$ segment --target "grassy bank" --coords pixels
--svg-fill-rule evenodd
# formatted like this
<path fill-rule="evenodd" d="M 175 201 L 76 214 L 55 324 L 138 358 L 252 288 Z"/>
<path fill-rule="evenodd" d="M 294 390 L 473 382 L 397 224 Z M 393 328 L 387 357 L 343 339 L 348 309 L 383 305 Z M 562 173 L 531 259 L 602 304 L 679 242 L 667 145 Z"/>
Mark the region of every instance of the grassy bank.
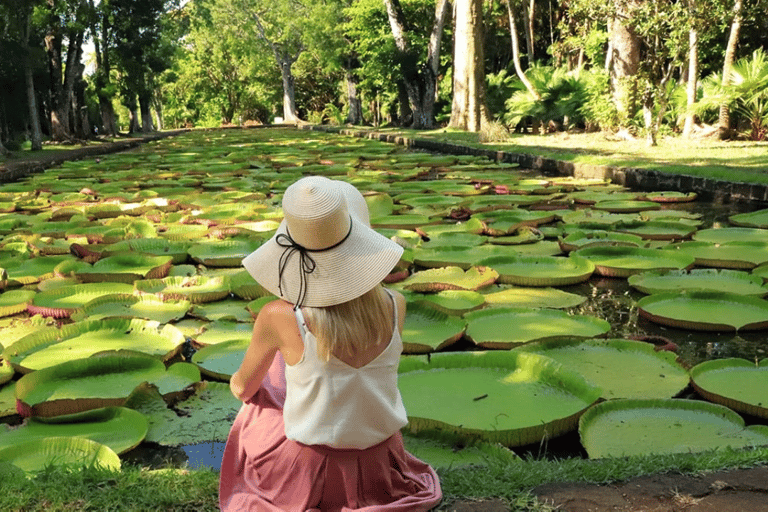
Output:
<path fill-rule="evenodd" d="M 510 134 L 508 140 L 480 143 L 478 134 L 444 129 L 425 131 L 394 129 L 382 129 L 377 131 L 401 135 L 405 137 L 427 139 L 489 149 L 540 156 L 574 163 L 620 167 L 652 169 L 667 173 L 688 175 L 729 181 L 768 184 L 768 142 L 734 141 L 720 141 L 713 138 L 685 140 L 679 137 L 660 138 L 658 146 L 649 148 L 643 139 L 625 140 L 603 133 L 556 133 L 544 135 Z"/>
<path fill-rule="evenodd" d="M 150 471 L 127 465 L 119 474 L 92 469 L 71 471 L 51 468 L 30 479 L 16 472 L 6 473 L 0 468 L 3 491 L 0 495 L 0 510 L 12 512 L 105 511 L 218 511 L 218 473 L 208 470 L 168 470 Z M 537 485 L 553 482 L 609 483 L 643 475 L 673 472 L 693 474 L 714 470 L 756 466 L 768 462 L 768 448 L 745 450 L 723 450 L 698 454 L 654 456 L 599 460 L 566 459 L 562 460 L 529 460 L 516 463 L 501 463 L 490 461 L 487 467 L 454 468 L 439 471 L 445 499 L 439 510 L 448 510 L 450 504 L 467 499 L 500 498 L 510 504 L 510 510 L 540 512 L 551 510 L 537 501 L 530 491 Z"/>

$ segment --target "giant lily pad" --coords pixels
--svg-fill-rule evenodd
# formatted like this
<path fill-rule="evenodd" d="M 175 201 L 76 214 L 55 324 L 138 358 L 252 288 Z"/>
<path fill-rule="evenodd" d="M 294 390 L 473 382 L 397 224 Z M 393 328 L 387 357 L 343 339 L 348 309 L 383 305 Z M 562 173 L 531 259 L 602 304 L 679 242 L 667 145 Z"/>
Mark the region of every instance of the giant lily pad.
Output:
<path fill-rule="evenodd" d="M 629 246 L 638 247 L 643 244 L 643 239 L 639 236 L 627 233 L 621 233 L 612 231 L 598 230 L 589 231 L 577 230 L 560 239 L 560 246 L 564 253 L 588 247 L 607 246 Z"/>
<path fill-rule="evenodd" d="M 24 285 L 38 282 L 42 280 L 54 277 L 54 271 L 55 267 L 65 261 L 74 261 L 75 259 L 70 255 L 56 255 L 52 256 L 43 256 L 27 259 L 18 266 L 7 269 L 9 280 Z"/>
<path fill-rule="evenodd" d="M 685 290 L 717 291 L 735 293 L 741 295 L 760 297 L 768 294 L 768 288 L 764 284 L 762 278 L 739 270 L 715 269 L 693 269 L 689 271 L 682 270 L 652 271 L 644 272 L 630 276 L 627 281 L 631 286 L 647 294 L 651 294 Z"/>
<path fill-rule="evenodd" d="M 183 263 L 187 260 L 188 256 L 187 252 L 191 244 L 188 242 L 171 241 L 163 238 L 140 238 L 125 240 L 109 245 L 105 248 L 105 252 L 109 253 L 131 251 L 151 254 L 157 256 L 172 256 L 172 264 L 179 264 Z"/>
<path fill-rule="evenodd" d="M 75 437 L 51 437 L 33 440 L 0 449 L 0 461 L 9 462 L 30 474 L 43 470 L 50 466 L 69 466 L 79 469 L 83 467 L 97 467 L 119 472 L 121 464 L 118 455 L 108 447 L 90 439 Z"/>
<path fill-rule="evenodd" d="M 602 397 L 606 399 L 625 398 L 670 398 L 675 396 L 688 386 L 689 380 L 688 372 L 676 358 L 674 354 L 667 351 L 657 351 L 654 346 L 646 342 L 616 339 L 604 340 L 589 340 L 567 338 L 533 343 L 519 347 L 513 350 L 538 353 L 547 356 L 576 371 L 603 390 Z"/>
<path fill-rule="evenodd" d="M 729 447 L 736 448 L 768 444 L 768 426 L 745 427 L 743 419 L 734 412 L 723 406 L 696 400 L 666 399 L 662 400 L 621 400 L 609 401 L 598 404 L 585 413 L 580 419 L 579 430 L 582 444 L 591 458 L 622 457 L 641 455 L 698 452 Z"/>
<path fill-rule="evenodd" d="M 126 283 L 87 283 L 49 289 L 36 294 L 28 305 L 29 313 L 58 318 L 63 318 L 67 317 L 78 308 L 98 297 L 116 293 L 129 294 L 133 292 L 133 286 Z"/>
<path fill-rule="evenodd" d="M 464 332 L 466 325 L 465 321 L 430 307 L 414 304 L 407 309 L 404 327 L 402 332 L 403 350 L 407 353 L 425 353 L 445 348 L 453 344 L 460 339 Z"/>
<path fill-rule="evenodd" d="M 198 365 L 202 374 L 210 378 L 228 381 L 241 364 L 246 351 L 250 343 L 250 340 L 238 339 L 206 346 L 196 351 L 192 358 L 192 362 Z"/>
<path fill-rule="evenodd" d="M 164 298 L 175 299 L 185 299 L 195 304 L 220 300 L 229 295 L 229 282 L 227 278 L 222 276 L 216 277 L 199 276 L 183 277 L 178 276 L 161 279 L 153 279 L 141 280 L 134 283 L 136 290 L 141 293 L 158 294 Z"/>
<path fill-rule="evenodd" d="M 768 229 L 768 209 L 762 209 L 757 211 L 732 215 L 728 219 L 733 225 L 743 227 Z"/>
<path fill-rule="evenodd" d="M 733 228 L 712 228 L 700 230 L 693 235 L 693 239 L 697 241 L 702 241 L 714 243 L 723 243 L 739 241 L 744 241 L 765 242 L 768 236 L 768 231 L 756 228 L 735 227 Z"/>
<path fill-rule="evenodd" d="M 485 348 L 499 348 L 508 349 L 528 342 L 570 335 L 588 338 L 604 335 L 610 330 L 610 324 L 604 320 L 589 316 L 579 315 L 570 315 L 560 310 L 515 308 L 493 308 L 475 311 L 465 314 L 468 325 L 466 335 L 478 345 Z"/>
<path fill-rule="evenodd" d="M 458 435 L 447 432 L 439 432 L 435 431 L 417 435 L 408 434 L 403 436 L 403 443 L 408 452 L 436 469 L 445 469 L 469 466 L 476 467 L 482 467 L 491 464 L 506 464 L 519 462 L 520 458 L 512 451 L 498 444 L 475 440 L 468 440 Z"/>
<path fill-rule="evenodd" d="M 690 238 L 696 231 L 696 226 L 684 221 L 676 221 L 660 220 L 646 221 L 639 220 L 635 221 L 623 221 L 616 224 L 614 228 L 616 231 L 638 235 L 644 239 L 649 240 L 676 240 Z"/>
<path fill-rule="evenodd" d="M 264 242 L 258 238 L 255 240 L 225 240 L 212 242 L 200 243 L 192 246 L 188 252 L 191 257 L 199 263 L 212 267 L 241 267 L 242 259 L 259 247 Z"/>
<path fill-rule="evenodd" d="M 654 322 L 665 325 L 697 330 L 724 331 L 768 329 L 768 301 L 762 299 L 725 292 L 691 291 L 663 293 L 646 296 L 637 301 L 640 315 Z"/>
<path fill-rule="evenodd" d="M 438 429 L 473 438 L 477 437 L 510 446 L 519 446 L 558 436 L 575 428 L 577 420 L 584 410 L 600 397 L 600 389 L 589 383 L 579 374 L 544 356 L 504 351 L 500 352 L 432 354 L 429 360 L 421 358 L 405 358 L 401 361 L 398 383 L 409 418 L 408 429 L 413 432 L 429 429 Z"/>
<path fill-rule="evenodd" d="M 585 281 L 591 276 L 595 269 L 595 265 L 589 260 L 576 256 L 567 257 L 545 256 L 538 257 L 532 256 L 514 256 L 508 257 L 498 256 L 481 260 L 477 264 L 492 268 L 500 274 L 496 282 L 504 284 L 511 284 L 523 286 L 563 286 L 575 284 Z"/>
<path fill-rule="evenodd" d="M 27 310 L 27 304 L 35 296 L 36 292 L 32 290 L 9 290 L 0 294 L 0 317 L 9 316 L 17 314 Z"/>
<path fill-rule="evenodd" d="M 740 413 L 748 414 L 768 419 L 768 359 L 764 359 L 758 364 L 742 359 L 728 358 L 702 362 L 691 369 L 691 381 L 696 391 L 710 401 L 721 404 Z"/>
<path fill-rule="evenodd" d="M 183 334 L 173 326 L 167 324 L 161 328 L 158 322 L 137 319 L 110 318 L 102 320 L 88 320 L 63 326 L 59 329 L 49 328 L 26 336 L 4 351 L 2 356 L 8 359 L 19 372 L 27 373 L 32 370 L 39 370 L 70 360 L 88 357 L 99 352 L 110 350 L 127 350 L 145 353 L 167 359 L 178 352 L 185 340 Z"/>
<path fill-rule="evenodd" d="M 410 291 L 425 292 L 436 292 L 446 290 L 477 290 L 494 283 L 498 276 L 498 272 L 486 267 L 471 267 L 466 272 L 459 267 L 451 266 L 418 271 L 397 284 L 398 286 Z"/>
<path fill-rule="evenodd" d="M 131 283 L 141 279 L 162 279 L 167 275 L 172 265 L 172 256 L 153 256 L 148 254 L 128 252 L 124 253 L 116 253 L 112 255 L 98 260 L 92 265 L 78 261 L 64 261 L 55 268 L 56 275 L 75 277 L 82 282 L 89 283 L 108 281 L 113 282 Z"/>
<path fill-rule="evenodd" d="M 87 318 L 92 320 L 113 317 L 137 318 L 156 321 L 160 323 L 167 323 L 173 320 L 178 320 L 185 316 L 192 306 L 188 300 L 164 300 L 153 295 L 110 294 L 94 299 L 72 313 L 71 320 L 80 321 Z"/>
<path fill-rule="evenodd" d="M 686 269 L 693 266 L 695 260 L 693 256 L 679 254 L 659 250 L 634 247 L 625 247 L 590 247 L 573 251 L 571 255 L 577 255 L 592 261 L 595 265 L 595 272 L 600 275 L 612 277 L 626 277 L 646 270 L 681 269 Z"/>
<path fill-rule="evenodd" d="M 744 241 L 737 241 L 718 244 L 710 242 L 694 241 L 669 245 L 662 249 L 694 256 L 696 265 L 712 267 L 738 269 L 750 269 L 768 261 L 768 242 Z M 768 241 L 768 230 L 766 236 Z"/>
<path fill-rule="evenodd" d="M 575 307 L 585 302 L 587 298 L 582 295 L 567 292 L 554 288 L 533 288 L 505 285 L 503 286 L 494 286 L 483 290 L 485 301 L 488 306 L 493 307 L 542 308 L 562 309 Z"/>
<path fill-rule="evenodd" d="M 222 320 L 207 323 L 204 328 L 203 332 L 194 336 L 194 341 L 200 345 L 213 345 L 233 340 L 250 341 L 252 334 L 252 324 L 234 321 Z"/>
<path fill-rule="evenodd" d="M 228 433 L 242 403 L 234 397 L 226 383 L 204 381 L 195 384 L 189 388 L 190 394 L 183 400 L 176 403 L 173 410 L 169 408 L 156 388 L 146 383 L 139 385 L 128 398 L 125 405 L 146 415 L 149 420 L 149 429 L 146 440 L 169 446 L 174 446 L 214 441 L 222 442 L 226 441 Z"/>
<path fill-rule="evenodd" d="M 660 209 L 660 205 L 653 201 L 625 200 L 614 199 L 612 200 L 605 200 L 597 201 L 592 207 L 593 209 L 617 213 L 635 213 L 644 211 Z"/>
<path fill-rule="evenodd" d="M 171 367 L 167 371 L 163 362 L 155 358 L 143 355 L 105 355 L 72 360 L 48 367 L 23 376 L 17 383 L 16 396 L 23 416 L 51 417 L 73 414 L 102 407 L 122 405 L 135 387 L 144 381 L 159 385 L 166 394 L 175 393 L 192 383 L 200 380 L 200 375 L 195 366 L 184 363 L 178 368 Z"/>
<path fill-rule="evenodd" d="M 66 421 L 59 422 L 41 421 L 35 418 L 29 418 L 23 426 L 13 429 L 4 429 L 0 425 L 0 448 L 35 439 L 40 439 L 48 437 L 78 437 L 87 438 L 109 447 L 118 454 L 128 451 L 137 446 L 146 436 L 148 428 L 148 422 L 145 416 L 133 410 L 122 407 L 107 407 L 89 411 L 76 415 L 65 417 Z"/>
<path fill-rule="evenodd" d="M 461 315 L 467 312 L 480 308 L 485 304 L 485 300 L 482 294 L 474 291 L 464 290 L 446 290 L 432 294 L 426 294 L 414 293 L 406 296 L 409 303 L 421 303 L 450 315 Z"/>

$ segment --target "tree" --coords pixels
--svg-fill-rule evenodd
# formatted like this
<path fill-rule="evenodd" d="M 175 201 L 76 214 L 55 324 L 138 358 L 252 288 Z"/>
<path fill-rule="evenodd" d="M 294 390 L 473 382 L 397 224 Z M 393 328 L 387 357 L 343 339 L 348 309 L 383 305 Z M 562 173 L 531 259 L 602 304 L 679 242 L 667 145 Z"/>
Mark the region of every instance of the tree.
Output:
<path fill-rule="evenodd" d="M 687 108 L 685 118 L 685 122 L 682 134 L 684 138 L 688 138 L 692 135 L 695 118 L 694 105 L 696 102 L 698 87 L 699 61 L 698 57 L 699 41 L 699 35 L 697 10 L 697 0 L 687 0 L 687 5 L 690 19 L 689 38 L 688 62 L 687 85 L 686 89 L 687 101 Z"/>
<path fill-rule="evenodd" d="M 484 104 L 484 90 L 485 80 L 483 40 L 483 21 L 482 0 L 455 0 L 455 15 L 453 81 L 453 98 L 450 122 L 450 126 L 464 130 L 478 132 L 487 120 Z"/>
<path fill-rule="evenodd" d="M 625 2 L 621 0 L 615 0 L 614 9 L 609 19 L 610 57 L 610 74 L 614 100 L 620 115 L 625 122 L 634 116 L 637 107 L 636 102 L 638 93 L 636 80 L 640 65 L 640 59 L 641 41 L 632 22 L 640 6 L 639 0 L 629 0 Z"/>
<path fill-rule="evenodd" d="M 402 82 L 409 101 L 413 116 L 411 127 L 419 129 L 432 127 L 434 123 L 434 108 L 438 73 L 439 69 L 441 40 L 445 23 L 450 12 L 448 0 L 436 0 L 435 15 L 427 49 L 426 62 L 420 64 L 417 49 L 410 42 L 410 31 L 407 26 L 406 18 L 399 0 L 384 0 L 388 18 L 397 51 L 397 64 L 402 75 Z"/>
<path fill-rule="evenodd" d="M 90 31 L 94 46 L 96 65 L 93 81 L 101 115 L 101 133 L 112 136 L 117 135 L 116 117 L 112 101 L 118 91 L 112 81 L 111 74 L 112 69 L 111 62 L 111 53 L 115 43 L 110 0 L 101 0 L 96 7 L 93 0 L 89 0 L 90 11 Z"/>
<path fill-rule="evenodd" d="M 727 87 L 731 81 L 731 75 L 740 33 L 742 23 L 743 9 L 743 4 L 742 0 L 734 0 L 728 40 L 726 47 L 723 65 L 722 80 L 723 87 Z M 731 134 L 730 123 L 730 114 L 727 104 L 720 105 L 718 123 L 718 134 L 721 139 L 725 139 L 730 138 Z"/>
<path fill-rule="evenodd" d="M 531 96 L 537 101 L 540 99 L 540 95 L 527 78 L 522 68 L 520 60 L 519 41 L 516 24 L 516 17 L 515 13 L 514 0 L 504 0 L 506 1 L 510 30 L 511 42 L 513 54 L 513 62 L 517 75 Z"/>

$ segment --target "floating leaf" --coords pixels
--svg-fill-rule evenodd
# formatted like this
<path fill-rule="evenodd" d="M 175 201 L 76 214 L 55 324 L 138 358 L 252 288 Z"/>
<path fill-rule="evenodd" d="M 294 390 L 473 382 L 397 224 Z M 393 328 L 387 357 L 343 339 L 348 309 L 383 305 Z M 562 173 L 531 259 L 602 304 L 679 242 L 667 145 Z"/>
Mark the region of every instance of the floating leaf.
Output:
<path fill-rule="evenodd" d="M 599 398 L 600 389 L 587 382 L 582 376 L 543 356 L 505 351 L 475 353 L 448 353 L 432 354 L 428 360 L 420 358 L 405 358 L 401 361 L 398 383 L 409 418 L 408 428 L 411 432 L 432 429 L 454 432 L 464 437 L 483 439 L 509 446 L 520 446 L 558 436 L 575 428 L 577 420 L 583 411 Z"/>
<path fill-rule="evenodd" d="M 402 335 L 404 353 L 425 353 L 446 348 L 458 341 L 463 334 L 466 324 L 464 320 L 429 307 L 415 304 L 407 309 Z"/>
<path fill-rule="evenodd" d="M 768 427 L 758 425 L 745 428 L 743 419 L 734 412 L 722 406 L 701 401 L 676 399 L 626 400 L 621 399 L 604 402 L 596 405 L 582 416 L 579 423 L 579 430 L 582 444 L 591 458 L 642 456 L 651 454 L 692 453 L 729 447 L 738 448 L 768 444 Z"/>
<path fill-rule="evenodd" d="M 100 259 L 92 265 L 79 261 L 66 261 L 56 266 L 55 273 L 61 276 L 72 276 L 85 283 L 102 282 L 106 281 L 113 282 L 132 283 L 141 279 L 161 279 L 167 276 L 172 264 L 172 256 L 153 256 L 148 254 L 127 252 L 125 253 L 115 253 L 110 256 Z"/>
<path fill-rule="evenodd" d="M 604 320 L 589 316 L 579 315 L 570 315 L 560 310 L 515 308 L 491 308 L 468 313 L 464 316 L 468 323 L 466 335 L 477 345 L 486 348 L 501 348 L 506 349 L 533 341 L 565 336 L 578 336 L 589 338 L 604 335 L 610 330 L 610 324 Z"/>
<path fill-rule="evenodd" d="M 409 303 L 419 303 L 436 309 L 450 315 L 461 315 L 465 313 L 482 307 L 485 303 L 485 299 L 483 295 L 477 292 L 468 290 L 446 290 L 432 294 L 424 294 L 416 293 L 408 295 L 407 299 Z"/>
<path fill-rule="evenodd" d="M 631 246 L 638 247 L 643 244 L 643 239 L 639 236 L 627 233 L 623 233 L 601 230 L 585 231 L 581 230 L 577 230 L 560 239 L 560 246 L 564 253 L 577 250 L 582 248 L 608 246 Z"/>
<path fill-rule="evenodd" d="M 103 296 L 116 293 L 129 294 L 133 292 L 133 286 L 126 283 L 89 283 L 65 286 L 58 288 L 47 289 L 36 294 L 28 305 L 29 313 L 58 318 L 64 318 L 93 299 Z"/>
<path fill-rule="evenodd" d="M 697 241 L 716 243 L 723 243 L 740 241 L 741 242 L 749 241 L 754 242 L 765 242 L 768 235 L 767 231 L 762 229 L 752 228 L 736 227 L 734 228 L 712 228 L 700 230 L 693 235 L 693 239 Z"/>
<path fill-rule="evenodd" d="M 652 294 L 642 298 L 637 303 L 640 315 L 654 322 L 675 327 L 697 330 L 722 331 L 768 329 L 768 301 L 762 299 L 725 292 L 692 291 Z"/>
<path fill-rule="evenodd" d="M 229 381 L 232 375 L 241 365 L 246 351 L 250 344 L 250 340 L 238 339 L 233 340 L 203 347 L 192 356 L 192 362 L 198 365 L 202 374 L 210 378 L 226 381 Z"/>
<path fill-rule="evenodd" d="M 501 286 L 495 286 L 483 290 L 485 301 L 488 306 L 495 307 L 538 308 L 564 309 L 578 306 L 587 300 L 585 296 L 567 292 L 554 288 L 530 288 L 505 285 Z"/>
<path fill-rule="evenodd" d="M 44 470 L 50 466 L 69 466 L 79 469 L 83 467 L 96 467 L 119 472 L 121 464 L 118 455 L 108 447 L 92 440 L 78 437 L 50 437 L 42 439 L 33 440 L 0 449 L 0 461 L 9 462 L 20 468 L 29 474 Z"/>
<path fill-rule="evenodd" d="M 473 267 L 466 271 L 459 267 L 453 266 L 424 270 L 414 274 L 397 284 L 404 289 L 419 292 L 436 292 L 446 290 L 476 290 L 494 283 L 498 276 L 498 272 L 486 267 Z"/>
<path fill-rule="evenodd" d="M 549 357 L 574 370 L 603 390 L 602 397 L 606 399 L 625 398 L 671 398 L 680 393 L 689 384 L 689 376 L 687 371 L 670 351 L 657 351 L 654 346 L 646 342 L 616 339 L 602 340 L 586 340 L 567 337 L 550 341 L 536 342 L 516 348 L 514 350 L 537 353 Z"/>
<path fill-rule="evenodd" d="M 94 299 L 72 313 L 71 320 L 80 321 L 87 318 L 92 320 L 113 317 L 137 318 L 156 321 L 160 323 L 166 323 L 183 318 L 192 306 L 188 300 L 164 300 L 153 295 L 110 294 Z"/>
<path fill-rule="evenodd" d="M 587 280 L 595 270 L 595 265 L 587 259 L 575 255 L 570 257 L 540 256 L 519 256 L 503 257 L 499 256 L 480 260 L 477 264 L 492 268 L 497 271 L 499 275 L 497 282 L 504 284 L 511 284 L 525 286 L 565 286 L 579 283 Z"/>
<path fill-rule="evenodd" d="M 685 269 L 693 266 L 695 258 L 691 256 L 673 253 L 656 249 L 650 249 L 634 247 L 588 247 L 570 253 L 574 255 L 578 255 L 591 261 L 595 264 L 595 272 L 600 275 L 612 277 L 626 277 L 646 270 Z"/>
<path fill-rule="evenodd" d="M 32 290 L 9 290 L 0 294 L 0 317 L 11 316 L 27 310 L 27 303 L 31 301 L 36 294 L 36 292 Z"/>
<path fill-rule="evenodd" d="M 662 249 L 688 255 L 695 257 L 695 265 L 721 268 L 740 269 L 750 269 L 761 264 L 768 262 L 768 242 L 751 242 L 737 241 L 718 244 L 710 242 L 694 241 L 668 245 Z M 768 237 L 768 230 L 765 235 Z"/>
<path fill-rule="evenodd" d="M 519 462 L 520 458 L 512 451 L 500 445 L 476 440 L 468 440 L 457 435 L 446 432 L 437 431 L 416 435 L 409 434 L 403 436 L 403 441 L 406 451 L 436 469 L 446 469 L 470 466 L 475 467 L 483 467 L 495 464 L 507 464 Z"/>
<path fill-rule="evenodd" d="M 135 286 L 136 290 L 141 293 L 158 294 L 164 298 L 173 299 L 185 299 L 195 304 L 220 300 L 229 295 L 229 280 L 225 277 L 212 277 L 202 276 L 180 277 L 176 276 L 162 279 L 151 279 L 136 281 Z"/>
<path fill-rule="evenodd" d="M 681 270 L 651 271 L 644 272 L 628 277 L 628 284 L 646 294 L 660 293 L 684 290 L 717 291 L 727 292 L 757 297 L 761 297 L 768 294 L 768 288 L 764 285 L 761 277 L 736 270 L 704 269 L 693 269 L 689 271 Z"/>
<path fill-rule="evenodd" d="M 729 222 L 736 226 L 753 228 L 768 229 L 768 209 L 762 209 L 752 212 L 744 213 L 732 215 L 728 218 Z"/>
<path fill-rule="evenodd" d="M 710 401 L 723 405 L 738 412 L 768 419 L 768 359 L 764 359 L 758 364 L 742 359 L 728 358 L 702 362 L 691 369 L 691 379 L 694 389 L 705 398 Z"/>

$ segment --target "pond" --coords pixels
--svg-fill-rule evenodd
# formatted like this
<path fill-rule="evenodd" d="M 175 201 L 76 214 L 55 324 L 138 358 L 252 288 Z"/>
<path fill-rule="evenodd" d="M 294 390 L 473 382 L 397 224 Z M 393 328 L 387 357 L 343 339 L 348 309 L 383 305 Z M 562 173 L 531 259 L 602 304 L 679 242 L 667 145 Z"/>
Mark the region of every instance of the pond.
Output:
<path fill-rule="evenodd" d="M 0 224 L 10 226 L 3 241 L 3 261 L 12 279 L 28 253 L 19 248 L 21 242 L 41 251 L 78 243 L 86 250 L 77 253 L 84 260 L 110 246 L 141 237 L 188 244 L 168 275 L 234 276 L 238 265 L 217 263 L 215 258 L 234 257 L 231 249 L 219 249 L 227 243 L 249 248 L 274 227 L 275 206 L 271 196 L 303 174 L 324 174 L 337 179 L 348 179 L 369 195 L 374 227 L 416 246 L 419 242 L 410 223 L 426 219 L 423 229 L 429 232 L 436 220 L 472 211 L 478 197 L 492 202 L 505 197 L 522 205 L 516 211 L 553 212 L 553 220 L 568 210 L 607 219 L 587 203 L 575 201 L 574 194 L 585 191 L 601 196 L 628 192 L 603 183 L 558 181 L 532 172 L 475 158 L 414 153 L 373 141 L 284 130 L 206 131 L 148 145 L 140 150 L 91 161 L 72 163 L 31 178 L 32 191 L 22 183 L 0 187 L 1 204 L 15 202 L 15 209 L 1 215 Z M 649 320 L 639 314 L 637 302 L 645 296 L 622 277 L 607 277 L 594 273 L 586 282 L 557 286 L 557 290 L 585 298 L 582 304 L 566 309 L 573 314 L 603 319 L 610 325 L 606 338 L 645 337 L 675 343 L 680 358 L 690 367 L 706 360 L 738 357 L 753 361 L 768 357 L 765 330 L 730 332 L 705 331 L 669 327 Z M 250 329 L 245 297 L 228 292 L 212 306 L 197 304 L 189 313 L 169 322 L 197 343 L 185 343 L 185 360 L 190 360 L 197 347 L 228 343 L 228 336 L 247 341 Z M 224 444 L 220 435 L 217 441 L 160 443 L 146 442 L 121 456 L 123 461 L 153 466 L 219 467 Z M 695 222 L 697 230 L 728 226 L 730 216 L 766 208 L 762 203 L 692 201 L 664 203 L 656 211 Z M 545 456 L 585 456 L 573 432 L 549 443 Z M 558 221 L 536 224 L 551 245 L 557 239 Z M 90 267 L 68 261 L 68 275 L 93 279 Z M 465 335 L 443 351 L 477 350 L 477 346 Z M 237 325 L 219 333 L 222 317 L 237 317 Z M 23 287 L 38 292 L 36 279 Z M 51 234 L 56 230 L 67 230 L 67 238 Z M 425 265 L 413 264 L 411 271 L 426 270 Z M 535 453 L 542 448 L 524 447 L 520 450 Z M 432 194 L 425 205 L 423 190 Z M 671 241 L 650 241 L 655 247 Z M 231 306 L 241 309 L 238 314 L 226 309 Z M 14 317 L 29 317 L 23 311 Z M 478 216 L 489 215 L 477 208 Z M 254 208 L 242 208 L 245 201 Z M 152 281 L 147 274 L 140 281 Z"/>

